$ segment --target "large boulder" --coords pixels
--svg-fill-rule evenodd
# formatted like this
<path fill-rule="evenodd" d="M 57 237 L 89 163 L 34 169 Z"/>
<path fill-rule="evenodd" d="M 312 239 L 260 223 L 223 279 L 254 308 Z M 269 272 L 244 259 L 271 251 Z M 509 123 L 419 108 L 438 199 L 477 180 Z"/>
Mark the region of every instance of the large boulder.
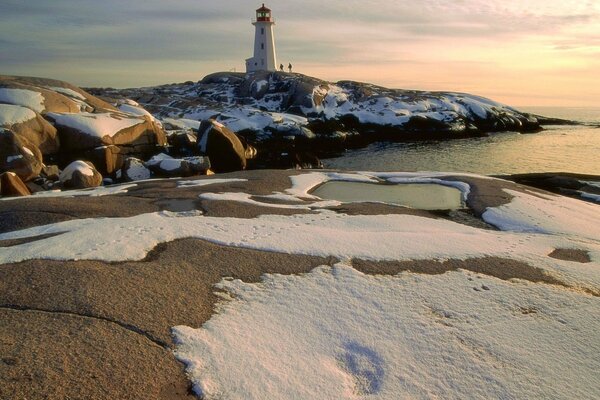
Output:
<path fill-rule="evenodd" d="M 42 155 L 38 148 L 26 139 L 16 134 L 10 130 L 0 128 L 0 173 L 5 172 L 13 172 L 17 174 L 21 180 L 26 182 L 34 178 L 39 175 L 42 169 Z"/>
<path fill-rule="evenodd" d="M 28 188 L 19 177 L 19 176 L 12 172 L 6 172 L 1 174 L 0 175 L 0 196 L 10 197 L 19 196 L 26 196 L 32 194 Z"/>
<path fill-rule="evenodd" d="M 38 113 L 26 107 L 20 105 L 6 104 L 0 104 L 0 127 L 8 129 L 25 138 L 36 147 L 40 150 L 42 154 L 56 154 L 59 150 L 59 139 L 56 129 Z"/>
<path fill-rule="evenodd" d="M 124 161 L 124 157 L 119 147 L 112 145 L 102 146 L 93 149 L 85 153 L 86 158 L 93 163 L 97 170 L 102 174 L 110 175 L 122 168 Z"/>
<path fill-rule="evenodd" d="M 71 163 L 63 170 L 59 177 L 60 181 L 65 189 L 79 189 L 97 187 L 102 184 L 102 176 L 96 169 L 92 163 L 85 161 L 79 161 L 79 160 Z"/>
<path fill-rule="evenodd" d="M 153 153 L 157 146 L 164 146 L 166 142 L 166 137 L 163 129 L 148 116 L 138 116 L 121 112 L 106 112 L 104 113 L 47 113 L 46 117 L 50 119 L 57 128 L 61 139 L 61 145 L 64 151 L 71 152 L 90 150 L 97 147 L 112 145 L 119 146 L 123 153 Z"/>
<path fill-rule="evenodd" d="M 229 129 L 220 123 L 212 119 L 202 121 L 199 129 L 198 138 L 198 144 L 200 151 L 208 156 L 211 161 L 212 169 L 216 172 L 230 172 L 246 169 L 246 151 L 238 136 Z"/>

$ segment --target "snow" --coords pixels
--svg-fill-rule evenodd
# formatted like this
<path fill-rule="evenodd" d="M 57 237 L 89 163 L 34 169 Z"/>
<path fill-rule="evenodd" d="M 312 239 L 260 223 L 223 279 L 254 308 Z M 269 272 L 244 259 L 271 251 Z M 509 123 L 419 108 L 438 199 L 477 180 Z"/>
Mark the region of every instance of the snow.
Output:
<path fill-rule="evenodd" d="M 125 218 L 93 218 L 61 222 L 0 234 L 0 240 L 34 237 L 54 233 L 59 235 L 1 249 L 0 264 L 33 259 L 126 261 L 143 259 L 157 244 L 183 238 L 198 238 L 224 245 L 274 252 L 336 257 L 340 261 L 332 267 L 323 266 L 303 275 L 264 275 L 258 284 L 224 278 L 217 286 L 221 300 L 211 318 L 202 327 L 174 327 L 175 356 L 185 364 L 195 392 L 207 399 L 284 399 L 521 398 L 594 399 L 600 397 L 600 382 L 596 377 L 600 362 L 600 299 L 580 291 L 600 288 L 600 206 L 560 196 L 504 189 L 512 198 L 509 204 L 487 209 L 483 218 L 503 231 L 486 230 L 445 220 L 406 215 L 345 215 L 322 209 L 329 205 L 307 194 L 313 187 L 329 180 L 364 182 L 411 182 L 422 180 L 457 186 L 464 193 L 471 189 L 465 182 L 447 180 L 442 173 L 338 173 L 322 171 L 291 176 L 292 187 L 284 192 L 258 197 L 245 193 L 201 193 L 201 199 L 224 200 L 257 206 L 312 210 L 313 214 L 263 215 L 255 219 L 210 217 L 195 213 L 157 212 Z M 468 259 L 499 257 L 528 263 L 570 284 L 572 288 L 518 280 L 505 281 L 463 270 L 434 275 L 404 272 L 394 276 L 369 276 L 352 269 L 351 259 L 390 261 Z M 556 247 L 588 250 L 592 263 L 580 264 L 547 257 Z M 177 180 L 177 187 L 194 187 L 248 181 L 244 179 Z M 261 199 L 294 201 L 298 204 L 275 204 Z M 126 191 L 131 185 L 104 190 Z M 160 155 L 155 162 L 170 160 L 168 155 Z"/>
<path fill-rule="evenodd" d="M 25 158 L 20 153 L 19 155 L 9 156 L 6 159 L 6 163 L 11 163 L 17 160 Z"/>
<path fill-rule="evenodd" d="M 441 275 L 400 274 L 396 276 L 367 276 L 342 263 L 332 267 L 320 267 L 302 276 L 264 275 L 261 283 L 250 284 L 237 280 L 224 280 L 216 287 L 226 291 L 215 315 L 199 329 L 175 326 L 176 357 L 186 364 L 197 394 L 206 399 L 358 399 L 467 398 L 471 399 L 514 398 L 594 399 L 600 397 L 600 381 L 596 378 L 600 359 L 600 299 L 563 290 L 556 287 L 525 282 L 508 282 L 464 271 L 449 272 Z"/>
<path fill-rule="evenodd" d="M 141 160 L 133 159 L 129 161 L 129 167 L 127 170 L 127 176 L 130 180 L 137 181 L 149 179 L 151 178 L 151 174 L 150 170 L 146 168 Z"/>
<path fill-rule="evenodd" d="M 65 182 L 71 179 L 74 172 L 77 171 L 84 175 L 89 176 L 94 176 L 94 171 L 90 165 L 83 161 L 74 161 L 66 167 L 64 169 L 60 174 L 59 179 L 61 182 Z"/>
<path fill-rule="evenodd" d="M 530 232 L 577 237 L 596 241 L 600 239 L 600 206 L 562 196 L 537 193 L 529 194 L 508 189 L 504 189 L 505 192 L 514 197 L 510 203 L 497 207 L 487 209 L 482 216 L 485 221 L 505 231 Z"/>
<path fill-rule="evenodd" d="M 125 104 L 120 104 L 118 107 L 120 111 L 134 115 L 139 116 L 147 116 L 152 120 L 156 119 L 149 112 L 141 107 L 128 104 L 124 103 Z"/>
<path fill-rule="evenodd" d="M 177 182 L 177 187 L 202 187 L 215 184 L 225 184 L 239 182 L 247 182 L 247 179 L 243 179 L 233 178 L 228 179 L 214 178 L 209 179 L 193 180 L 183 180 Z"/>
<path fill-rule="evenodd" d="M 162 121 L 173 126 L 177 127 L 181 129 L 187 129 L 185 128 L 196 130 L 198 130 L 200 126 L 201 122 L 201 121 L 189 119 L 182 118 L 180 119 L 168 118 L 164 118 Z"/>
<path fill-rule="evenodd" d="M 87 189 L 77 190 L 59 191 L 61 190 L 43 191 L 34 193 L 27 198 L 45 198 L 50 197 L 55 198 L 59 197 L 60 198 L 65 197 L 69 198 L 74 197 L 100 197 L 110 195 L 122 194 L 127 193 L 128 189 L 136 187 L 136 184 L 121 184 L 123 185 L 104 186 Z M 21 198 L 15 197 L 0 197 L 0 201 L 17 201 Z"/>
<path fill-rule="evenodd" d="M 47 113 L 47 116 L 53 119 L 56 125 L 65 126 L 79 131 L 90 136 L 101 138 L 108 136 L 112 137 L 122 130 L 126 129 L 145 122 L 145 120 L 140 118 L 127 116 L 117 113 L 92 113 L 82 112 L 80 113 Z"/>
<path fill-rule="evenodd" d="M 51 90 L 68 96 L 76 99 L 85 101 L 86 99 L 82 94 L 76 91 L 69 88 L 51 86 L 47 87 L 47 88 Z"/>
<path fill-rule="evenodd" d="M 161 161 L 159 165 L 160 169 L 164 170 L 165 171 L 173 171 L 178 169 L 181 168 L 182 160 L 176 159 L 166 159 Z"/>
<path fill-rule="evenodd" d="M 0 88 L 0 103 L 5 103 L 23 106 L 39 113 L 43 112 L 45 109 L 44 102 L 45 100 L 42 94 L 39 92 L 23 89 Z"/>
<path fill-rule="evenodd" d="M 15 124 L 23 123 L 35 118 L 36 116 L 35 112 L 28 108 L 23 106 L 8 104 L 0 104 L 0 126 L 11 126 Z"/>

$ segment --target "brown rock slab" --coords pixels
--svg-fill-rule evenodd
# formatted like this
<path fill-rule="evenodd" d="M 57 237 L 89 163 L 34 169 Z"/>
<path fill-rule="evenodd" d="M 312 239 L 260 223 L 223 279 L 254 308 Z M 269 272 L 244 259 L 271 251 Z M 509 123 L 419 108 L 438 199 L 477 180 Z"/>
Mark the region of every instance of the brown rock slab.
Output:
<path fill-rule="evenodd" d="M 20 310 L 0 307 L 0 398 L 7 399 L 194 399 L 188 390 L 189 385 L 181 367 L 169 350 L 155 344 L 142 335 L 105 320 L 74 314 Z"/>
<path fill-rule="evenodd" d="M 31 194 L 30 190 L 16 174 L 11 172 L 7 172 L 0 174 L 0 195 L 8 197 L 23 196 L 27 196 Z"/>
<path fill-rule="evenodd" d="M 201 152 L 207 155 L 211 161 L 212 169 L 216 172 L 230 172 L 246 169 L 246 150 L 237 135 L 223 125 L 212 119 L 201 123 L 198 136 L 198 144 Z"/>
<path fill-rule="evenodd" d="M 85 156 L 101 174 L 110 175 L 122 168 L 124 161 L 124 157 L 119 146 L 109 145 L 107 146 L 101 146 L 86 152 Z"/>

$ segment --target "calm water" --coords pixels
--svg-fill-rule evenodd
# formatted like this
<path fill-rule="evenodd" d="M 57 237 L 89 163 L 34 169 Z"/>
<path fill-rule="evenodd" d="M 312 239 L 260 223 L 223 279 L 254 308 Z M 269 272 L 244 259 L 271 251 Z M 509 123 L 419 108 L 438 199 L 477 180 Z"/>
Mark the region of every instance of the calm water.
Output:
<path fill-rule="evenodd" d="M 439 141 L 399 143 L 379 143 L 373 144 L 364 149 L 348 151 L 344 156 L 323 161 L 326 168 L 354 170 L 389 171 L 446 171 L 469 172 L 484 174 L 508 174 L 538 172 L 567 172 L 600 175 L 600 128 L 583 126 L 548 126 L 546 131 L 535 134 L 522 134 L 511 132 L 494 134 L 489 137 Z M 547 116 L 600 124 L 600 108 L 559 108 L 525 107 L 521 110 Z"/>
<path fill-rule="evenodd" d="M 382 202 L 401 205 L 426 210 L 438 210 L 457 209 L 463 207 L 462 193 L 456 188 L 435 184 L 421 184 L 417 183 L 397 184 L 396 185 L 352 182 L 332 181 L 323 184 L 311 193 L 323 199 L 328 199 L 346 202 Z"/>

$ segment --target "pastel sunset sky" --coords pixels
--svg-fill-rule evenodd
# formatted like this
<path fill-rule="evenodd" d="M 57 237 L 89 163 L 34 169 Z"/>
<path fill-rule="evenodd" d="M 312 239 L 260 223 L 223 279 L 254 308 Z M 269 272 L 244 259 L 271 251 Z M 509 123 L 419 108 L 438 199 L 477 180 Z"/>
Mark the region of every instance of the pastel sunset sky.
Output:
<path fill-rule="evenodd" d="M 513 105 L 600 106 L 600 0 L 429 0 L 425 2 L 398 0 L 302 0 L 272 0 L 265 4 L 272 9 L 277 23 L 275 29 L 278 61 L 293 64 L 296 72 L 334 81 L 346 79 L 364 81 L 395 88 L 462 91 L 479 94 Z M 212 72 L 232 70 L 243 71 L 244 59 L 251 56 L 254 30 L 249 21 L 261 3 L 244 0 L 171 0 L 1 0 L 0 5 L 0 74 L 53 77 L 83 86 L 135 87 L 199 79 Z"/>

